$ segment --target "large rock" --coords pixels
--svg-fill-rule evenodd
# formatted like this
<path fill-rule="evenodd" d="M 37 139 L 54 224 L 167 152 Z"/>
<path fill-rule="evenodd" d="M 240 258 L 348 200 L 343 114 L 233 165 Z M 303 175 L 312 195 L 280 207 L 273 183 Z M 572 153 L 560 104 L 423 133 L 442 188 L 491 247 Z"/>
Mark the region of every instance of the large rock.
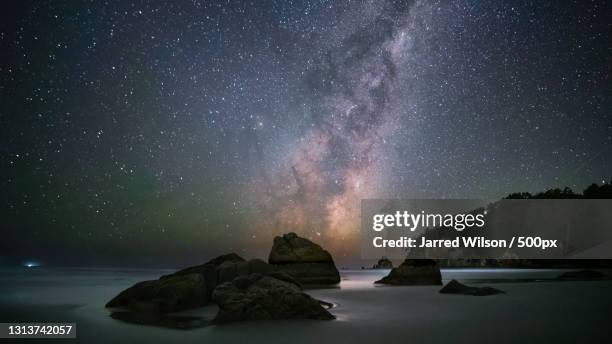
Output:
<path fill-rule="evenodd" d="M 456 294 L 478 296 L 484 296 L 505 293 L 504 291 L 495 288 L 489 287 L 473 287 L 465 285 L 453 279 L 444 286 L 439 292 L 443 294 Z"/>
<path fill-rule="evenodd" d="M 374 283 L 396 285 L 442 285 L 440 269 L 436 261 L 428 259 L 407 259 L 397 267 L 392 269 L 388 275 L 377 281 Z"/>
<path fill-rule="evenodd" d="M 219 256 L 203 264 L 183 269 L 176 272 L 170 275 L 162 276 L 162 279 L 173 276 L 188 274 L 197 273 L 202 275 L 206 284 L 207 296 L 207 300 L 211 295 L 213 290 L 219 282 L 218 281 L 218 269 L 221 265 L 229 263 L 238 263 L 246 261 L 241 257 L 234 253 L 231 253 Z"/>
<path fill-rule="evenodd" d="M 120 307 L 138 311 L 151 312 L 173 312 L 203 306 L 207 300 L 206 284 L 202 275 L 197 273 L 193 273 L 167 277 L 155 280 L 140 282 L 129 288 L 123 291 L 107 303 L 106 307 Z"/>
<path fill-rule="evenodd" d="M 122 307 L 137 311 L 170 312 L 203 306 L 210 301 L 214 288 L 219 284 L 232 280 L 241 275 L 246 275 L 257 273 L 275 275 L 274 267 L 259 259 L 246 261 L 234 253 L 217 257 L 204 264 L 180 270 L 175 273 L 163 276 L 158 280 L 147 281 L 141 282 L 123 291 L 107 304 L 107 307 Z M 285 276 L 288 281 L 292 278 Z"/>
<path fill-rule="evenodd" d="M 334 263 L 331 255 L 320 246 L 307 239 L 299 237 L 294 233 L 289 233 L 282 236 L 278 236 L 274 238 L 274 242 L 269 257 L 268 262 L 273 265 L 279 270 L 292 276 L 301 283 L 307 285 L 336 284 L 340 282 L 340 275 Z"/>
<path fill-rule="evenodd" d="M 307 239 L 300 237 L 294 233 L 289 233 L 274 238 L 273 246 L 268 259 L 270 264 L 301 263 L 333 263 L 332 256 L 318 245 Z"/>
<path fill-rule="evenodd" d="M 213 301 L 219 305 L 219 311 L 214 322 L 225 322 L 249 320 L 298 319 L 307 319 L 330 320 L 335 318 L 317 300 L 302 292 L 300 286 L 287 280 L 283 280 L 270 276 L 265 276 L 261 274 L 251 274 L 237 277 L 233 281 L 224 283 L 216 287 L 213 293 Z"/>

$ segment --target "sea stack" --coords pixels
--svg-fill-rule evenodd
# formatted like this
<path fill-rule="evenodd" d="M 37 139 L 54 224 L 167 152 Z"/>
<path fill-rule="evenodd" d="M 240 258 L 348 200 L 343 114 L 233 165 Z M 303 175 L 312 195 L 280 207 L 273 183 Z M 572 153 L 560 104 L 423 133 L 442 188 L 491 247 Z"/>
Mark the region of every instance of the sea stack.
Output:
<path fill-rule="evenodd" d="M 333 261 L 331 254 L 318 245 L 307 239 L 300 237 L 294 233 L 289 233 L 274 238 L 273 246 L 269 255 L 268 263 L 274 265 L 277 269 L 290 275 L 304 285 L 323 285 L 336 284 L 340 282 L 340 274 Z"/>
<path fill-rule="evenodd" d="M 429 259 L 406 259 L 403 263 L 390 271 L 389 275 L 375 282 L 379 284 L 402 285 L 442 285 L 440 268 L 436 261 Z"/>
<path fill-rule="evenodd" d="M 387 257 L 383 257 L 372 267 L 375 269 L 391 269 L 393 268 L 393 264 L 391 260 L 390 261 Z"/>

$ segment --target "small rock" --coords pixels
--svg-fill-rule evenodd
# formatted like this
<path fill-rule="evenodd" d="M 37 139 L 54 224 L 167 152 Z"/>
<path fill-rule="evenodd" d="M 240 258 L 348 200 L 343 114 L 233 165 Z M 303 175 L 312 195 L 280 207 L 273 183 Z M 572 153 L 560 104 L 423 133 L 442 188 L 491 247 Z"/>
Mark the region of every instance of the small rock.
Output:
<path fill-rule="evenodd" d="M 392 269 L 388 275 L 377 281 L 375 283 L 381 284 L 400 285 L 442 285 L 440 269 L 436 261 L 428 259 L 407 259 L 397 267 Z"/>
<path fill-rule="evenodd" d="M 372 267 L 375 269 L 391 269 L 393 268 L 393 264 L 392 261 L 385 257 L 383 257 Z"/>
<path fill-rule="evenodd" d="M 443 294 L 456 294 L 478 296 L 483 296 L 499 294 L 506 292 L 490 287 L 473 287 L 465 285 L 453 279 L 444 286 L 439 292 Z"/>

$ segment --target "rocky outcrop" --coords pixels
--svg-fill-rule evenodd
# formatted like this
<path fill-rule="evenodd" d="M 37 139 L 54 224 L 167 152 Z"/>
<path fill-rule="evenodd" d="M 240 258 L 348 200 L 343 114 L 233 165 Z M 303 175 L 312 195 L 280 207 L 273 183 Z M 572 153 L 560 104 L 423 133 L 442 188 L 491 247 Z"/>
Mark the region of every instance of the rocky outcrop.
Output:
<path fill-rule="evenodd" d="M 178 271 L 170 275 L 179 275 L 183 274 L 196 273 L 205 274 L 209 267 L 217 267 L 224 263 L 232 263 L 243 262 L 246 260 L 234 253 L 230 253 L 223 255 L 219 256 L 203 264 L 186 268 Z"/>
<path fill-rule="evenodd" d="M 383 257 L 372 267 L 375 269 L 391 269 L 393 268 L 393 264 L 392 261 L 385 257 Z"/>
<path fill-rule="evenodd" d="M 247 275 L 253 273 L 259 273 L 266 274 L 272 272 L 275 268 L 260 259 L 245 260 L 234 253 L 230 253 L 213 259 L 204 264 L 184 269 L 170 275 L 161 277 L 166 278 L 178 275 L 194 273 L 199 273 L 204 277 L 208 292 L 207 296 L 210 297 L 215 287 L 219 284 L 232 280 L 238 276 L 243 275 Z"/>
<path fill-rule="evenodd" d="M 170 275 L 162 276 L 162 279 L 174 276 L 196 273 L 202 275 L 206 284 L 206 298 L 209 299 L 216 285 L 219 284 L 218 277 L 218 269 L 221 265 L 231 263 L 238 263 L 246 261 L 241 257 L 234 253 L 231 253 L 219 256 L 203 264 L 186 268 L 178 271 Z"/>
<path fill-rule="evenodd" d="M 331 255 L 319 246 L 306 239 L 298 237 L 295 233 L 291 233 L 274 239 L 274 246 L 270 255 L 271 265 L 259 259 L 245 260 L 241 257 L 233 253 L 220 256 L 203 264 L 180 270 L 172 274 L 163 276 L 156 280 L 146 281 L 138 283 L 120 293 L 108 303 L 106 307 L 121 308 L 126 308 L 132 311 L 168 313 L 204 306 L 212 300 L 212 294 L 216 287 L 227 282 L 232 282 L 242 276 L 266 276 L 266 280 L 270 279 L 301 288 L 301 284 L 327 284 L 338 283 L 340 279 L 339 273 L 334 264 Z M 304 303 L 297 302 L 305 296 L 291 296 L 288 301 L 290 306 L 303 307 Z M 292 316 L 288 310 L 281 310 L 279 317 Z"/>
<path fill-rule="evenodd" d="M 330 254 L 318 245 L 307 239 L 300 237 L 294 233 L 289 233 L 274 238 L 273 246 L 269 256 L 269 263 L 273 264 L 294 263 L 325 263 L 334 262 Z"/>
<path fill-rule="evenodd" d="M 210 301 L 212 292 L 217 285 L 232 280 L 241 275 L 256 273 L 276 275 L 274 267 L 259 259 L 246 261 L 238 255 L 232 253 L 215 258 L 204 264 L 187 268 L 172 274 L 163 276 L 159 279 L 141 282 L 123 291 L 108 303 L 106 307 L 120 307 L 138 311 L 161 312 L 165 313 L 204 306 Z M 292 277 L 284 276 L 288 281 Z"/>
<path fill-rule="evenodd" d="M 160 312 L 165 313 L 178 311 L 203 306 L 207 301 L 206 285 L 203 276 L 197 273 L 190 273 L 163 278 L 155 280 L 140 282 L 129 288 L 123 291 L 107 303 L 106 307 L 120 307 L 143 312 Z"/>
<path fill-rule="evenodd" d="M 406 259 L 402 264 L 397 267 L 392 269 L 388 275 L 377 281 L 375 283 L 381 284 L 400 285 L 442 285 L 440 269 L 436 261 L 428 259 Z"/>
<path fill-rule="evenodd" d="M 298 284 L 291 282 L 291 278 L 287 276 L 283 279 L 257 274 L 237 276 L 233 281 L 221 284 L 215 288 L 212 298 L 219 307 L 219 311 L 214 321 L 220 323 L 225 322 L 251 320 L 296 319 L 307 319 L 330 320 L 335 318 L 317 300 L 302 292 Z M 276 276 L 283 278 L 280 274 Z"/>
<path fill-rule="evenodd" d="M 230 262 L 225 262 L 217 267 L 217 285 L 229 281 L 231 281 L 235 278 L 242 275 L 247 275 L 255 273 L 267 274 L 274 271 L 274 267 L 268 264 L 260 259 L 253 259 L 248 261 Z"/>
<path fill-rule="evenodd" d="M 489 287 L 474 287 L 465 285 L 453 279 L 444 286 L 439 292 L 443 294 L 456 294 L 478 296 L 484 296 L 505 293 L 504 291 L 495 288 Z"/>
<path fill-rule="evenodd" d="M 275 237 L 272 249 L 269 256 L 268 263 L 274 265 L 277 269 L 290 275 L 303 284 L 308 285 L 335 284 L 340 283 L 340 275 L 336 267 L 330 254 L 320 246 L 307 239 L 298 236 L 294 233 L 289 233 L 282 236 Z"/>

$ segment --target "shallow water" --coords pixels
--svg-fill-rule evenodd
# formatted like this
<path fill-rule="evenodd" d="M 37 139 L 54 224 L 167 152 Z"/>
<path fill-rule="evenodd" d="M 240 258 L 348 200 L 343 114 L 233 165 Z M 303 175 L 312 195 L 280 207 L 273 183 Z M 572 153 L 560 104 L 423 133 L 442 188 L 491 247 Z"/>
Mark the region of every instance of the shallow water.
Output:
<path fill-rule="evenodd" d="M 504 283 L 504 280 L 530 279 L 534 280 L 554 278 L 564 270 L 485 269 L 456 269 L 442 270 L 445 282 L 453 278 L 469 283 L 478 283 L 485 280 L 507 293 L 503 295 L 480 297 L 438 294 L 439 286 L 424 286 L 402 287 L 375 285 L 371 283 L 387 274 L 389 270 L 358 270 L 341 271 L 342 281 L 339 288 L 308 290 L 309 294 L 337 305 L 331 310 L 338 320 L 325 322 L 304 320 L 300 321 L 253 322 L 204 326 L 188 330 L 182 330 L 128 323 L 111 317 L 104 304 L 120 291 L 141 280 L 153 279 L 171 271 L 166 270 L 70 269 L 37 269 L 0 270 L 0 321 L 46 322 L 77 322 L 77 338 L 86 343 L 131 342 L 158 342 L 237 343 L 250 342 L 282 343 L 381 342 L 394 343 L 415 342 L 511 342 L 604 342 L 608 336 L 606 330 L 612 317 L 612 281 Z M 205 323 L 214 316 L 217 307 L 212 306 L 179 314 L 184 317 L 195 317 Z"/>

